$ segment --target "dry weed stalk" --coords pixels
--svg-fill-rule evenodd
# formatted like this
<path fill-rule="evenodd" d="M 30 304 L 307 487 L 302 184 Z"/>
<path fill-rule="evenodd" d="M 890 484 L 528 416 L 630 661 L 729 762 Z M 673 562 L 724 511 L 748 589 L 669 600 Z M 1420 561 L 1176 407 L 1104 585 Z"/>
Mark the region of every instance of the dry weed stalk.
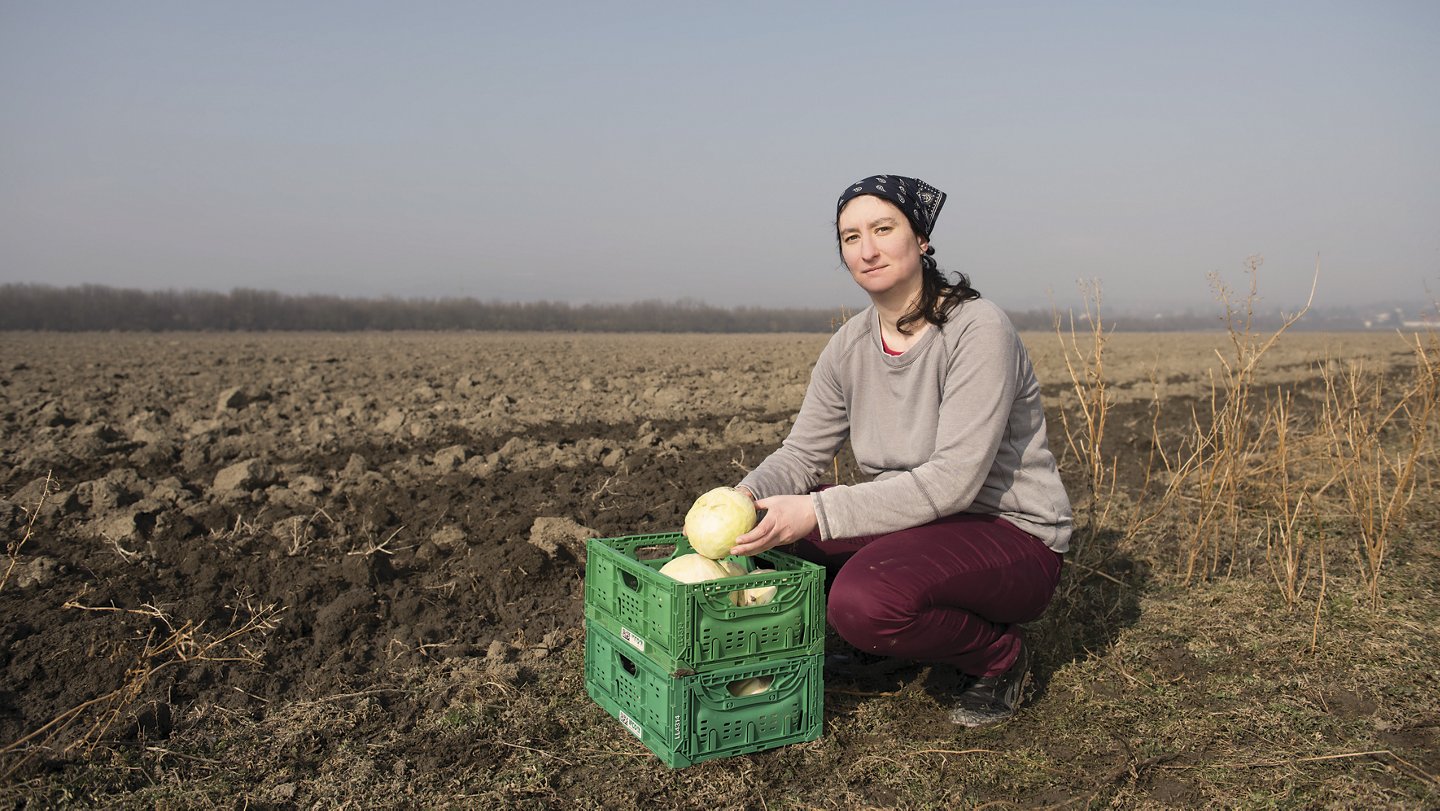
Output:
<path fill-rule="evenodd" d="M 1413 377 L 1405 391 L 1392 403 L 1387 403 L 1385 375 L 1369 372 L 1355 361 L 1339 372 L 1327 364 L 1324 374 L 1326 400 L 1322 415 L 1323 431 L 1336 465 L 1349 517 L 1356 523 L 1356 554 L 1371 607 L 1378 610 L 1381 604 L 1380 584 L 1383 566 L 1391 540 L 1402 527 L 1415 493 L 1420 464 L 1430 449 L 1430 431 L 1440 397 L 1440 356 L 1433 335 L 1428 346 L 1416 335 L 1413 350 L 1415 361 Z"/>
<path fill-rule="evenodd" d="M 145 692 L 159 674 L 178 665 L 198 663 L 235 663 L 252 666 L 260 665 L 263 649 L 249 645 L 248 636 L 257 635 L 262 639 L 276 628 L 285 609 L 277 604 L 256 604 L 251 596 L 241 594 L 233 607 L 230 627 L 216 636 L 203 631 L 204 622 L 185 621 L 178 624 L 160 607 L 148 603 L 134 609 L 111 606 L 88 606 L 71 599 L 62 604 L 66 609 L 123 614 L 147 618 L 151 625 L 143 640 L 141 650 L 125 674 L 123 683 L 113 690 L 68 709 L 21 738 L 0 748 L 0 757 L 21 754 L 0 776 L 8 779 L 39 750 L 55 747 L 66 732 L 78 728 L 78 732 L 58 749 L 62 754 L 83 749 L 88 755 L 121 717 Z"/>
<path fill-rule="evenodd" d="M 232 526 L 227 529 L 212 529 L 209 533 L 210 538 L 232 542 L 244 536 L 253 536 L 258 534 L 260 530 L 253 521 L 247 522 L 241 514 L 237 514 Z"/>
<path fill-rule="evenodd" d="M 1058 312 L 1053 314 L 1053 327 L 1060 342 L 1067 372 L 1076 396 L 1080 422 L 1073 425 L 1068 410 L 1062 409 L 1060 414 L 1069 449 L 1085 468 L 1088 536 L 1093 538 L 1098 528 L 1108 525 L 1117 484 L 1116 459 L 1107 457 L 1104 444 L 1106 424 L 1114 396 L 1108 391 L 1104 368 L 1104 355 L 1108 337 L 1101 314 L 1102 294 L 1099 279 L 1079 282 L 1084 306 L 1082 318 L 1088 325 L 1084 335 L 1084 346 L 1076 326 L 1073 310 L 1069 314 L 1067 335 Z"/>
<path fill-rule="evenodd" d="M 1164 411 L 1164 400 L 1162 395 L 1157 364 L 1150 369 L 1147 376 L 1152 390 L 1150 409 L 1150 447 L 1147 453 L 1143 479 L 1140 489 L 1141 498 L 1147 498 L 1151 492 L 1151 488 L 1155 480 L 1157 458 L 1165 471 L 1173 471 L 1176 465 L 1166 452 L 1161 430 L 1161 416 Z M 1127 539 L 1132 539 L 1148 524 L 1161 514 L 1158 510 L 1143 515 L 1138 505 L 1124 533 Z"/>
<path fill-rule="evenodd" d="M 26 543 L 33 537 L 35 524 L 48 498 L 52 492 L 52 486 L 56 483 L 51 471 L 47 471 L 46 477 L 41 489 L 41 493 L 33 509 L 26 509 L 27 517 L 25 526 L 20 537 L 7 543 L 6 548 L 6 554 L 7 560 L 4 574 L 0 576 L 0 590 L 4 589 L 18 564 L 20 552 Z"/>
<path fill-rule="evenodd" d="M 125 549 L 121 544 L 118 538 L 106 534 L 102 536 L 108 544 L 125 563 L 132 563 L 141 558 L 143 553 L 139 551 L 133 551 Z"/>
<path fill-rule="evenodd" d="M 311 528 L 319 518 L 323 517 L 332 528 L 337 522 L 322 508 L 318 508 L 305 522 L 292 521 L 288 528 L 287 545 L 284 551 L 287 556 L 294 557 L 303 553 L 315 539 L 311 533 Z"/>
<path fill-rule="evenodd" d="M 1223 370 L 1218 379 L 1212 370 L 1209 421 L 1192 409 L 1192 433 L 1174 459 L 1164 457 L 1170 477 L 1154 515 L 1172 514 L 1183 508 L 1190 532 L 1184 540 L 1181 566 L 1184 582 L 1216 574 L 1227 553 L 1232 567 L 1239 553 L 1243 494 L 1255 460 L 1262 457 L 1266 438 L 1255 429 L 1256 417 L 1253 399 L 1259 362 L 1280 336 L 1303 317 L 1312 304 L 1319 273 L 1318 258 L 1309 296 L 1300 311 L 1283 316 L 1281 325 L 1268 335 L 1257 333 L 1254 308 L 1258 300 L 1258 270 L 1263 260 L 1258 255 L 1246 259 L 1249 289 L 1243 300 L 1214 273 L 1210 274 L 1211 284 L 1224 308 L 1224 319 L 1232 347 L 1231 357 L 1216 351 Z"/>
<path fill-rule="evenodd" d="M 1299 521 L 1308 496 L 1303 490 L 1298 491 L 1291 477 L 1292 461 L 1292 432 L 1293 414 L 1290 395 L 1286 393 L 1277 399 L 1267 413 L 1267 421 L 1262 433 L 1274 437 L 1274 482 L 1270 493 L 1274 508 L 1266 517 L 1266 562 L 1288 609 L 1293 610 L 1300 600 L 1311 573 L 1310 542 Z"/>
<path fill-rule="evenodd" d="M 1316 548 L 1318 553 L 1320 576 L 1319 588 L 1315 603 L 1315 607 L 1312 624 L 1312 633 L 1310 651 L 1312 655 L 1317 652 L 1321 613 L 1324 604 L 1326 589 L 1328 584 L 1325 545 L 1325 540 L 1322 534 L 1317 540 Z"/>
<path fill-rule="evenodd" d="M 389 547 L 390 542 L 394 540 L 400 532 L 405 529 L 405 525 L 401 525 L 382 541 L 377 543 L 373 541 L 367 544 L 363 548 L 346 552 L 347 556 L 361 556 L 368 557 L 378 554 L 384 554 L 388 556 L 393 556 L 398 552 L 412 547 L 403 547 L 399 549 L 393 549 Z"/>

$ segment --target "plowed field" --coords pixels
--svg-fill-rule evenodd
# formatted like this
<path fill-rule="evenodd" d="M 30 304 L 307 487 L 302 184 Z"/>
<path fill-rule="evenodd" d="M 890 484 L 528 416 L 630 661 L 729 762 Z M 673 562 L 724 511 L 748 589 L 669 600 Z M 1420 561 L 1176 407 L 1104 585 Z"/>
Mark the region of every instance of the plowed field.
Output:
<path fill-rule="evenodd" d="M 1365 609 L 1338 544 L 1325 596 L 1298 614 L 1284 610 L 1263 561 L 1197 585 L 1177 581 L 1161 534 L 1117 548 L 1086 569 L 1069 567 L 1052 612 L 1033 630 L 1038 654 L 1029 707 L 1000 728 L 966 733 L 944 722 L 945 677 L 917 664 L 880 674 L 870 683 L 828 685 L 821 740 L 670 771 L 584 695 L 584 539 L 676 530 L 696 494 L 734 481 L 783 439 L 825 336 L 401 335 L 0 335 L 0 525 L 8 542 L 0 590 L 0 798 L 42 806 L 417 807 L 901 807 L 1250 804 L 1434 806 L 1440 708 L 1433 598 L 1437 567 L 1433 508 L 1424 505 L 1396 546 L 1384 611 Z M 1154 398 L 1166 404 L 1159 425 L 1182 426 L 1205 395 L 1221 335 L 1119 335 L 1106 364 L 1117 394 L 1112 445 L 1138 460 L 1150 445 Z M 1393 336 L 1296 336 L 1267 357 L 1266 382 L 1313 393 L 1316 360 L 1330 353 L 1383 366 L 1404 363 L 1406 346 Z M 1052 449 L 1066 448 L 1058 412 L 1075 404 L 1055 335 L 1026 335 L 1052 410 Z M 1142 476 L 1129 463 L 1119 477 L 1138 499 Z M 1429 505 L 1434 486 L 1426 474 L 1417 503 Z M 857 475 L 842 457 L 834 473 L 843 482 Z"/>

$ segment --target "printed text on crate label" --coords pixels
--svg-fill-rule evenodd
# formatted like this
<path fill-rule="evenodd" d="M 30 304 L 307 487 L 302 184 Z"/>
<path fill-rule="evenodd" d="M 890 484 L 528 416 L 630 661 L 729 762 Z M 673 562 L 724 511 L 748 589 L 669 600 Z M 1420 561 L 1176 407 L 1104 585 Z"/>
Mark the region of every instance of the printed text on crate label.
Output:
<path fill-rule="evenodd" d="M 622 626 L 620 630 L 620 634 L 623 640 L 627 642 L 643 653 L 645 649 L 645 643 L 643 639 L 626 628 Z"/>
<path fill-rule="evenodd" d="M 619 710 L 619 721 L 638 739 L 643 739 L 643 729 L 640 724 L 633 719 L 625 711 Z"/>

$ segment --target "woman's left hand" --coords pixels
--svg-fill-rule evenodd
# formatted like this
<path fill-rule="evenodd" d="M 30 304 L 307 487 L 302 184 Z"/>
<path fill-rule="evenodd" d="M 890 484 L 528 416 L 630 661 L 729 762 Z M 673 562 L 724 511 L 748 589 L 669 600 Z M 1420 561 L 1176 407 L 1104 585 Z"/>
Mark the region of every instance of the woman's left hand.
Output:
<path fill-rule="evenodd" d="M 764 516 L 752 530 L 738 537 L 730 553 L 736 555 L 752 555 L 782 545 L 789 544 L 814 532 L 817 526 L 817 520 L 812 499 L 809 495 L 781 495 L 759 500 L 756 507 L 765 511 Z"/>

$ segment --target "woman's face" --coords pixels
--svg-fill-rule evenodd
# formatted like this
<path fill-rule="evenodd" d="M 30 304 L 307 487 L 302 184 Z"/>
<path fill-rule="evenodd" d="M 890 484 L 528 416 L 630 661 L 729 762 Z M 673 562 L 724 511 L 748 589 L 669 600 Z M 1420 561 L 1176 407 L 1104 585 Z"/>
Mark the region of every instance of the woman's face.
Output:
<path fill-rule="evenodd" d="M 921 257 L 928 248 L 928 241 L 916 235 L 905 216 L 896 206 L 881 198 L 864 194 L 850 201 L 841 211 L 837 225 L 842 256 L 855 281 L 871 296 L 910 298 L 920 290 L 922 275 Z"/>

